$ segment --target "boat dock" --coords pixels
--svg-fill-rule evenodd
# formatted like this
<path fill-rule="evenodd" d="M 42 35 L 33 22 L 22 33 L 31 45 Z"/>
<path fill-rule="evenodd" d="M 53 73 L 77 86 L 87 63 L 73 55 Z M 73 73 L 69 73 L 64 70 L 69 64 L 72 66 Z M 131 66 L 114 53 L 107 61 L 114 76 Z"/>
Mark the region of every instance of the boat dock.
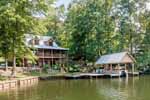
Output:
<path fill-rule="evenodd" d="M 128 75 L 131 76 L 139 76 L 139 72 L 128 72 Z"/>
<path fill-rule="evenodd" d="M 64 78 L 67 79 L 80 79 L 93 78 L 100 78 L 107 77 L 111 78 L 116 77 L 121 77 L 119 76 L 121 75 L 112 73 L 110 74 L 105 74 L 91 73 L 83 73 L 79 74 L 72 74 L 64 75 Z"/>
<path fill-rule="evenodd" d="M 123 76 L 118 73 L 113 73 L 115 72 L 109 73 L 111 72 L 106 72 L 104 73 L 70 73 L 58 75 L 54 75 L 44 76 L 40 76 L 39 79 L 42 80 L 48 80 L 63 79 L 84 79 L 99 78 L 116 78 L 123 77 L 134 76 L 138 76 L 139 75 L 138 72 L 130 73 L 131 72 L 126 73 L 129 75 Z"/>

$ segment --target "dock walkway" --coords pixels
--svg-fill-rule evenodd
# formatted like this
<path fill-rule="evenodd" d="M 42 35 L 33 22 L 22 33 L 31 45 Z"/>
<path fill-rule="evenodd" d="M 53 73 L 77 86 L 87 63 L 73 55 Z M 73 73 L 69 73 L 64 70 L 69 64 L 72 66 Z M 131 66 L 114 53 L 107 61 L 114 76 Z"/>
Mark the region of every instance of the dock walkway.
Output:
<path fill-rule="evenodd" d="M 103 73 L 105 74 L 101 73 L 103 74 L 96 73 L 82 73 L 80 74 L 70 74 L 64 75 L 64 78 L 69 79 L 77 79 L 90 78 L 95 78 L 106 77 L 110 77 L 110 78 L 114 77 L 118 77 L 121 75 L 113 73 L 109 74 L 108 74 Z"/>
<path fill-rule="evenodd" d="M 112 72 L 113 73 L 107 72 L 103 72 L 105 73 L 68 73 L 59 75 L 55 75 L 41 76 L 38 78 L 41 80 L 48 80 L 63 79 L 84 79 L 99 78 L 112 78 L 123 77 L 127 77 L 131 75 L 123 76 L 118 73 Z M 136 75 L 138 74 L 134 75 L 134 76 L 138 76 Z M 130 74 L 129 72 L 128 74 Z"/>

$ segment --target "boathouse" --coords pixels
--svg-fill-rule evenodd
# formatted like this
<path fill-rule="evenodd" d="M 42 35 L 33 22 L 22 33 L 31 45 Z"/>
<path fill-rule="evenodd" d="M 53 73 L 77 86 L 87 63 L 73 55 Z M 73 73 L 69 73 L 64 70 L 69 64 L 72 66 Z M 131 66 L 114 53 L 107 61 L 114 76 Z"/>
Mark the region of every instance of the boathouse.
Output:
<path fill-rule="evenodd" d="M 25 37 L 25 41 L 27 46 L 31 48 L 33 52 L 37 57 L 37 63 L 33 66 L 43 67 L 45 65 L 52 66 L 58 64 L 56 65 L 63 66 L 67 63 L 68 53 L 67 55 L 68 49 L 69 48 L 63 48 L 59 46 L 58 45 L 54 40 L 53 38 L 49 36 L 45 36 L 33 35 L 26 34 Z M 28 59 L 24 59 L 24 64 L 25 68 L 27 66 L 31 66 L 31 63 L 30 65 Z"/>
<path fill-rule="evenodd" d="M 115 53 L 101 56 L 96 62 L 96 66 L 98 66 L 102 68 L 103 68 L 104 71 L 107 72 L 119 73 L 124 72 L 127 74 L 128 73 L 134 73 L 135 68 L 134 67 L 134 63 L 136 62 L 132 55 L 131 55 L 127 52 L 122 52 L 118 53 Z"/>

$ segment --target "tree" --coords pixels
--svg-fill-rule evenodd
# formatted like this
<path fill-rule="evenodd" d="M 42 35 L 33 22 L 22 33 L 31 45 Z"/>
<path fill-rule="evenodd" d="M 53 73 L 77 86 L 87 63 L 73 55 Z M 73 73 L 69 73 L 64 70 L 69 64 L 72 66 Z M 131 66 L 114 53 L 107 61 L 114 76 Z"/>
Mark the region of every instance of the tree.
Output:
<path fill-rule="evenodd" d="M 142 19 L 140 16 L 146 14 L 145 10 L 146 10 L 145 4 L 146 5 L 148 0 L 96 0 L 78 0 L 73 2 L 70 6 L 68 10 L 67 16 L 65 20 L 65 29 L 64 33 L 66 33 L 66 37 L 64 37 L 64 40 L 67 40 L 70 48 L 70 54 L 74 59 L 78 60 L 83 59 L 84 61 L 88 60 L 89 61 L 95 61 L 96 58 L 101 55 L 104 54 L 115 52 L 129 51 L 136 59 L 146 57 L 146 58 L 143 59 L 148 59 L 149 56 L 148 50 L 146 47 L 148 43 L 149 42 L 147 38 L 149 38 L 148 32 L 149 28 L 145 25 L 148 25 L 149 19 L 148 15 Z M 144 51 L 143 55 L 139 55 L 137 54 L 141 51 L 138 51 L 139 49 Z M 146 45 L 144 47 L 140 46 L 142 45 Z M 148 62 L 148 60 L 144 61 Z"/>
<path fill-rule="evenodd" d="M 56 41 L 57 39 L 57 41 L 59 45 L 63 45 L 64 46 L 62 42 L 63 42 L 67 43 L 64 41 L 62 41 L 65 34 L 63 33 L 65 32 L 64 27 L 65 13 L 65 9 L 64 5 L 58 6 L 57 8 L 56 4 L 54 8 L 50 8 L 51 12 L 49 13 L 48 14 L 45 20 L 44 21 L 46 22 L 46 26 L 48 30 L 47 35 L 52 36 Z"/>
<path fill-rule="evenodd" d="M 150 12 L 149 11 L 145 9 L 146 10 L 142 13 L 141 13 L 139 17 L 140 17 L 139 20 L 140 18 L 140 23 L 142 31 L 142 37 L 143 37 L 142 41 L 139 45 L 139 47 L 138 50 L 139 48 L 137 59 L 138 63 L 140 66 L 141 67 L 145 67 L 149 65 L 150 65 L 150 33 L 149 35 L 150 31 L 150 19 L 149 15 L 150 17 Z"/>
<path fill-rule="evenodd" d="M 9 45 L 11 44 L 11 41 L 9 39 L 11 38 L 7 37 L 8 34 L 7 33 L 6 31 L 3 31 L 8 29 L 5 29 L 5 27 L 1 27 L 2 29 L 0 29 L 1 32 L 0 33 L 6 33 L 3 35 L 0 36 L 0 40 L 4 40 L 4 41 L 2 41 L 0 42 L 0 50 L 1 50 L 1 52 L 2 53 L 1 56 L 3 56 L 5 58 L 5 69 L 7 71 L 8 70 L 8 58 L 10 56 L 10 52 L 11 52 Z M 4 39 L 5 39 L 5 40 Z"/>
<path fill-rule="evenodd" d="M 47 13 L 48 7 L 51 2 L 51 0 L 46 0 L 48 1 L 42 0 L 10 0 L 4 1 L 6 0 L 1 0 L 0 3 L 0 22 L 0 26 L 1 32 L 2 32 L 0 37 L 2 38 L 1 42 L 5 42 L 4 41 L 8 44 L 9 50 L 11 50 L 11 54 L 13 55 L 13 73 L 12 73 L 14 76 L 16 65 L 16 56 L 19 50 L 23 47 L 19 45 L 25 45 L 24 42 L 24 35 L 27 33 L 37 33 L 40 31 L 36 29 L 38 28 L 36 27 L 41 27 L 41 24 L 39 24 L 39 19 L 34 16 L 37 15 L 43 15 Z M 8 43 L 5 40 L 4 36 L 8 39 L 9 39 L 10 43 Z M 3 52 L 7 51 L 5 50 L 5 48 Z M 24 47 L 26 46 L 23 46 Z"/>
<path fill-rule="evenodd" d="M 65 21 L 65 28 L 68 33 L 67 37 L 69 37 L 70 38 L 68 42 L 70 42 L 70 49 L 71 53 L 70 53 L 73 57 L 74 59 L 79 60 L 81 59 L 85 61 L 95 61 L 97 57 L 101 55 L 106 53 L 110 53 L 112 51 L 111 49 L 112 47 L 111 42 L 112 42 L 111 38 L 113 37 L 114 31 L 114 23 L 113 18 L 110 13 L 111 8 L 113 3 L 112 0 L 78 0 L 71 5 L 68 12 L 67 17 Z"/>

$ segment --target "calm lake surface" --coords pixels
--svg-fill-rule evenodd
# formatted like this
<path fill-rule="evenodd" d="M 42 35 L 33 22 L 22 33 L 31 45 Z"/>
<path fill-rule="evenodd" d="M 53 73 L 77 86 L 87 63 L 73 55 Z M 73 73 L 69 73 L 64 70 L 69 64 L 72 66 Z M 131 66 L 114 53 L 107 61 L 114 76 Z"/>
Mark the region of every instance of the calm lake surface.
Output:
<path fill-rule="evenodd" d="M 44 81 L 40 81 L 38 85 L 29 87 L 27 88 L 22 88 L 15 90 L 4 92 L 0 92 L 0 100 L 150 100 L 150 76 L 143 76 L 139 77 L 127 78 L 122 79 L 124 78 L 118 79 L 120 78 L 112 79 L 103 79 L 75 80 L 62 80 Z"/>

